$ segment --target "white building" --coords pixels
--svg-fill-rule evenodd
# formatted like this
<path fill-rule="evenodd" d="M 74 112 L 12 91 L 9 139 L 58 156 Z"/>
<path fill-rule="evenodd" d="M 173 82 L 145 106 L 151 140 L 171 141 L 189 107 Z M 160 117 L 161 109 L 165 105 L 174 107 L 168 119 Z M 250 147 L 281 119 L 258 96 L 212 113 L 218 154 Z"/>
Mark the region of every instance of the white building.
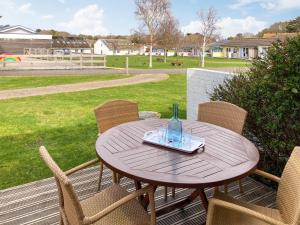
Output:
<path fill-rule="evenodd" d="M 126 39 L 98 39 L 94 44 L 94 52 L 95 54 L 104 55 L 135 55 L 144 54 L 145 50 L 144 46 L 138 46 Z"/>
<path fill-rule="evenodd" d="M 8 25 L 4 26 L 0 26 L 0 53 L 10 53 L 23 54 L 24 52 L 24 48 L 50 48 L 51 46 L 52 35 L 38 34 L 34 31 L 33 30 L 19 25 L 15 26 L 11 26 Z"/>
<path fill-rule="evenodd" d="M 7 25 L 8 26 L 0 26 L 0 39 L 13 39 L 40 40 L 50 40 L 52 39 L 52 35 L 38 34 L 36 32 L 31 29 L 19 25 L 15 26 L 11 26 Z"/>

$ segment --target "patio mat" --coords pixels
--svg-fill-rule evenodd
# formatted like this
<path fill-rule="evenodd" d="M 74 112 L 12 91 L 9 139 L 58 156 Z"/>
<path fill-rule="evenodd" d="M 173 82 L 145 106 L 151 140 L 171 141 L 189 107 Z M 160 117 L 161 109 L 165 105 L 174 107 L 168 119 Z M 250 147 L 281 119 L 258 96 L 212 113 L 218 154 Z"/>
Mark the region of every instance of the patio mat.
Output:
<path fill-rule="evenodd" d="M 58 201 L 56 190 L 56 185 L 53 178 L 47 179 L 0 191 L 0 225 L 50 225 L 59 224 Z M 243 179 L 244 193 L 240 195 L 238 186 L 236 182 L 229 186 L 229 194 L 239 199 L 264 206 L 275 207 L 275 197 L 276 193 L 268 187 L 250 178 Z M 201 204 L 200 198 L 198 198 L 183 209 L 178 209 L 157 218 L 157 225 L 198 225 L 204 223 L 206 214 Z M 98 173 L 98 167 L 92 167 L 76 173 L 71 176 L 71 179 L 80 199 L 85 199 L 95 194 L 97 187 Z M 158 187 L 156 194 L 156 207 L 159 208 L 164 206 L 181 200 L 191 193 L 191 190 L 176 188 L 176 197 L 172 199 L 170 191 L 168 201 L 164 201 L 164 187 Z M 102 183 L 102 188 L 108 187 L 112 183 L 111 176 L 111 172 L 105 168 Z M 121 185 L 129 191 L 135 190 L 133 182 L 129 179 L 123 177 Z M 206 195 L 210 198 L 212 195 L 213 189 L 206 189 Z"/>

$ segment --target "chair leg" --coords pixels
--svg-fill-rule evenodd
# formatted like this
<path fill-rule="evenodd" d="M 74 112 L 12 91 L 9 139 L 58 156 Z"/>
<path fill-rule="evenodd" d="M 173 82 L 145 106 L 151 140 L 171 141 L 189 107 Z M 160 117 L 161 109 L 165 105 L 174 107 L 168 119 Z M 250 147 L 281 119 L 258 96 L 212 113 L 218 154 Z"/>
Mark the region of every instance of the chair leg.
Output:
<path fill-rule="evenodd" d="M 112 170 L 113 175 L 112 179 L 113 177 L 113 183 L 116 184 L 117 182 L 117 173 L 113 171 Z"/>
<path fill-rule="evenodd" d="M 99 174 L 99 178 L 97 191 L 99 192 L 101 188 L 101 185 L 103 173 L 103 163 L 104 162 L 100 161 Z"/>
<path fill-rule="evenodd" d="M 175 198 L 175 189 L 176 188 L 172 187 L 172 197 Z"/>
<path fill-rule="evenodd" d="M 168 197 L 168 187 L 166 185 L 164 188 L 164 197 L 166 201 Z"/>
<path fill-rule="evenodd" d="M 224 193 L 227 194 L 228 192 L 228 185 L 226 183 L 224 186 Z"/>
<path fill-rule="evenodd" d="M 150 221 L 150 225 L 155 225 L 156 223 L 156 218 L 155 203 L 155 198 L 154 194 L 156 187 L 154 190 L 154 187 L 152 191 L 150 191 L 149 196 L 149 200 L 150 214 L 151 218 Z"/>
<path fill-rule="evenodd" d="M 60 221 L 59 224 L 62 225 L 64 225 L 63 219 L 61 215 L 60 217 Z"/>
<path fill-rule="evenodd" d="M 214 193 L 218 192 L 219 190 L 219 186 L 215 186 L 217 187 L 214 187 Z"/>
<path fill-rule="evenodd" d="M 238 180 L 239 187 L 239 191 L 240 193 L 244 193 L 242 182 L 242 180 Z"/>

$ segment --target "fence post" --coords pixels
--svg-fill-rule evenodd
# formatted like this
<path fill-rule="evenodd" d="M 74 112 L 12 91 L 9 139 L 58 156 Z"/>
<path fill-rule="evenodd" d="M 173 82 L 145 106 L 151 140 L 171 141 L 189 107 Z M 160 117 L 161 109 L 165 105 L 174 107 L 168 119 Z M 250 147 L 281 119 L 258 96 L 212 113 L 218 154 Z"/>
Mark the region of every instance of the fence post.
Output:
<path fill-rule="evenodd" d="M 93 59 L 94 61 L 93 53 L 91 53 L 91 66 L 95 65 L 94 64 Z"/>
<path fill-rule="evenodd" d="M 128 69 L 129 65 L 129 58 L 130 57 L 126 56 L 126 72 L 127 76 L 129 73 Z"/>
<path fill-rule="evenodd" d="M 83 61 L 81 60 L 83 60 L 82 56 L 82 52 L 80 55 L 80 66 L 81 70 L 83 66 Z"/>
<path fill-rule="evenodd" d="M 106 55 L 103 56 L 104 64 L 103 66 L 106 67 Z"/>

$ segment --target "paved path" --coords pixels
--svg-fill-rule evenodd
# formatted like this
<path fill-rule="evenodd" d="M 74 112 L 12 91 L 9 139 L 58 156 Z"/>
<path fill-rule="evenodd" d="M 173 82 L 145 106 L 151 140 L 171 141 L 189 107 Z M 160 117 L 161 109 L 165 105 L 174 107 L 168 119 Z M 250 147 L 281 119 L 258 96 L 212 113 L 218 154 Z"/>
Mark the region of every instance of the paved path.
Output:
<path fill-rule="evenodd" d="M 31 88 L 22 89 L 8 90 L 0 91 L 0 100 L 15 98 L 22 97 L 35 96 L 42 95 L 59 93 L 72 92 L 88 90 L 104 88 L 111 87 L 124 86 L 144 83 L 151 82 L 157 82 L 168 79 L 170 77 L 166 74 L 141 74 L 143 75 L 138 75 L 127 78 L 122 79 L 102 81 L 98 81 L 79 83 L 74 84 L 56 85 L 43 87 Z"/>

